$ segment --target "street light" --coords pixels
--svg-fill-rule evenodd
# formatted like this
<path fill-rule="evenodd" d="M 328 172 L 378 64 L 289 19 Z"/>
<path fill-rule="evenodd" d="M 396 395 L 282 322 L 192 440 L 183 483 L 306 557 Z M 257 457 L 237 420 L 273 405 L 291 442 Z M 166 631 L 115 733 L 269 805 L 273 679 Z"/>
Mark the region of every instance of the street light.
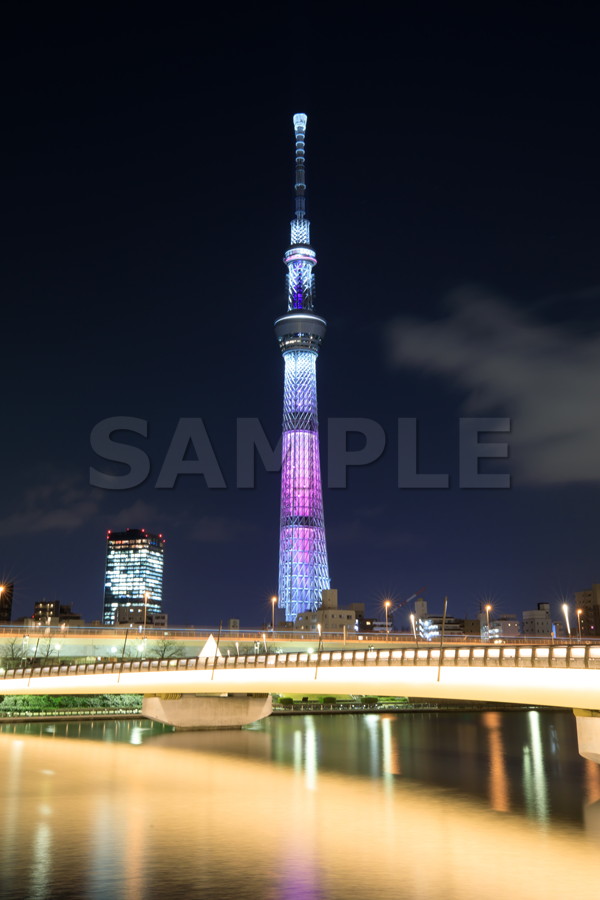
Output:
<path fill-rule="evenodd" d="M 388 616 L 390 605 L 391 607 L 391 602 L 389 599 L 384 601 L 385 615 L 386 637 L 389 633 Z"/>
<path fill-rule="evenodd" d="M 577 613 L 578 633 L 579 640 L 580 642 L 582 638 L 581 619 L 583 613 L 583 609 L 577 609 Z"/>
<path fill-rule="evenodd" d="M 411 612 L 409 617 L 411 622 L 412 629 L 415 642 L 417 642 L 417 637 L 415 619 L 415 614 Z"/>
<path fill-rule="evenodd" d="M 319 636 L 318 652 L 320 652 L 322 648 L 322 627 L 321 623 L 317 623 L 317 629 Z"/>
<path fill-rule="evenodd" d="M 485 607 L 487 627 L 487 631 L 486 638 L 489 642 L 490 638 L 490 612 L 492 608 L 491 604 L 486 604 Z"/>
<path fill-rule="evenodd" d="M 563 603 L 562 608 L 565 619 L 568 634 L 569 640 L 571 637 L 571 633 L 569 617 L 569 608 L 567 603 Z"/>
<path fill-rule="evenodd" d="M 272 609 L 272 631 L 274 634 L 275 630 L 275 609 L 277 601 L 277 596 L 273 596 L 271 599 Z"/>

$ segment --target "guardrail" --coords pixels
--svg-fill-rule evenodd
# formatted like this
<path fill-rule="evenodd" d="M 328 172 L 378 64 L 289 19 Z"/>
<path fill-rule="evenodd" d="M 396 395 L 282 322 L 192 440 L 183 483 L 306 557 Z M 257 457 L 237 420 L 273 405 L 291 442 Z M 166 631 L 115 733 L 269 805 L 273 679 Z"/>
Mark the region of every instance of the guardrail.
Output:
<path fill-rule="evenodd" d="M 219 634 L 219 627 L 205 628 L 168 628 L 147 625 L 145 629 L 137 624 L 129 628 L 125 627 L 114 628 L 109 626 L 72 626 L 67 623 L 63 625 L 0 625 L 0 637 L 24 637 L 43 640 L 50 638 L 84 638 L 91 637 L 124 640 L 127 634 L 129 640 L 144 638 L 156 641 L 168 639 L 191 640 L 206 640 Z M 320 640 L 317 631 L 272 630 L 269 626 L 261 629 L 220 629 L 220 640 L 225 643 L 232 643 L 236 641 L 277 642 L 300 642 L 314 643 Z M 356 632 L 350 629 L 344 637 L 343 632 L 322 632 L 320 642 L 371 643 L 414 643 L 413 631 L 401 632 Z M 560 645 L 600 644 L 600 639 L 585 635 L 581 638 L 575 636 L 554 638 L 548 636 L 513 635 L 501 639 L 512 644 L 545 645 L 549 643 Z M 468 644 L 481 642 L 478 634 L 454 634 L 446 631 L 443 644 Z M 439 635 L 433 639 L 439 644 Z"/>
<path fill-rule="evenodd" d="M 63 664 L 21 667 L 0 671 L 3 679 L 164 671 L 179 670 L 209 670 L 236 669 L 365 666 L 416 666 L 557 668 L 600 669 L 600 645 L 567 645 L 526 646 L 512 644 L 499 646 L 439 647 L 367 650 L 337 650 L 308 653 L 302 652 L 173 659 L 146 659 L 78 664 Z"/>

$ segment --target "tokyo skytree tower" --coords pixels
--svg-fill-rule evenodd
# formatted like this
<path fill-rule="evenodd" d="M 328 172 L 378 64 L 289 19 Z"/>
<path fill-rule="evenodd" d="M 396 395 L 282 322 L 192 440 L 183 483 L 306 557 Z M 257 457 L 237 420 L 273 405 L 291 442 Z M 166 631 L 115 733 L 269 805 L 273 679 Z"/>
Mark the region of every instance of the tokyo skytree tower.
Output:
<path fill-rule="evenodd" d="M 326 331 L 326 321 L 313 312 L 315 285 L 312 270 L 317 260 L 310 243 L 310 223 L 306 217 L 305 140 L 307 115 L 297 113 L 293 118 L 295 137 L 295 216 L 291 223 L 290 249 L 285 253 L 284 262 L 287 266 L 288 312 L 276 320 L 275 329 L 285 366 L 280 524 L 279 589 L 278 605 L 285 610 L 286 621 L 293 621 L 299 613 L 318 608 L 321 604 L 321 591 L 330 587 L 325 536 L 319 450 L 316 381 L 316 363 L 319 350 Z"/>

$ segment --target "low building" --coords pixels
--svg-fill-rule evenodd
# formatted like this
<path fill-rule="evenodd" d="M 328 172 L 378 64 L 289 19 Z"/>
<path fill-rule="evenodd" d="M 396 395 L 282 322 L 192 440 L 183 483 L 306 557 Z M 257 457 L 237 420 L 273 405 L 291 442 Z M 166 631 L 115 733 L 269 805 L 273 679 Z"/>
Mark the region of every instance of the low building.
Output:
<path fill-rule="evenodd" d="M 367 617 L 363 614 L 358 614 L 356 621 L 356 631 L 363 633 L 386 633 L 386 621 L 373 617 Z M 390 616 L 389 618 L 387 631 L 389 632 L 393 630 L 393 622 Z"/>
<path fill-rule="evenodd" d="M 116 611 L 116 619 L 115 626 L 124 625 L 131 625 L 162 627 L 167 627 L 168 621 L 168 617 L 166 613 L 152 611 L 144 604 L 132 604 L 130 605 L 120 604 Z"/>
<path fill-rule="evenodd" d="M 78 614 L 72 611 L 72 604 L 62 604 L 57 601 L 48 601 L 44 599 L 35 603 L 33 617 L 33 624 L 53 626 L 60 625 L 83 626 L 85 623 L 83 618 Z"/>
<path fill-rule="evenodd" d="M 575 610 L 581 610 L 581 630 L 582 636 L 591 637 L 600 635 L 600 584 L 593 584 L 591 588 L 581 591 L 575 592 Z"/>
<path fill-rule="evenodd" d="M 489 627 L 488 624 L 488 614 L 484 611 L 480 616 L 482 640 L 487 641 L 509 640 L 516 637 L 520 634 L 520 623 L 515 614 L 504 614 L 489 619 Z"/>
<path fill-rule="evenodd" d="M 338 608 L 338 591 L 334 589 L 322 590 L 322 605 L 318 610 L 302 612 L 298 615 L 294 623 L 294 631 L 318 633 L 320 625 L 322 634 L 340 634 L 354 632 L 357 614 L 354 608 L 342 609 Z"/>
<path fill-rule="evenodd" d="M 464 619 L 446 616 L 445 621 L 443 616 L 439 615 L 428 615 L 427 618 L 421 618 L 416 621 L 416 626 L 417 636 L 421 639 L 429 641 L 441 638 L 443 630 L 444 637 L 461 636 L 465 634 L 464 625 L 466 624 Z"/>
<path fill-rule="evenodd" d="M 523 627 L 523 635 L 534 637 L 550 637 L 553 633 L 553 625 L 551 616 L 549 603 L 544 602 L 537 604 L 537 609 L 523 611 L 522 615 Z"/>
<path fill-rule="evenodd" d="M 479 619 L 463 619 L 464 626 L 463 630 L 465 635 L 477 636 L 478 638 L 481 634 L 481 624 Z"/>

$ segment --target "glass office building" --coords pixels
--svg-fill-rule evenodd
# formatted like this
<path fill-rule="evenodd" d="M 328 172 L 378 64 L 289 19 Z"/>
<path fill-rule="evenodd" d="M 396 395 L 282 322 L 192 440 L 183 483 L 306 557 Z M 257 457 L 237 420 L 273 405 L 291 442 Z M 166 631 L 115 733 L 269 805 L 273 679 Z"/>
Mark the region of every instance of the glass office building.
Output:
<path fill-rule="evenodd" d="M 106 568 L 104 594 L 103 625 L 116 625 L 119 620 L 119 608 L 136 606 L 144 608 L 150 622 L 152 616 L 162 612 L 162 592 L 164 549 L 165 540 L 161 534 L 157 535 L 147 533 L 144 529 L 128 529 L 123 532 L 107 532 Z"/>

